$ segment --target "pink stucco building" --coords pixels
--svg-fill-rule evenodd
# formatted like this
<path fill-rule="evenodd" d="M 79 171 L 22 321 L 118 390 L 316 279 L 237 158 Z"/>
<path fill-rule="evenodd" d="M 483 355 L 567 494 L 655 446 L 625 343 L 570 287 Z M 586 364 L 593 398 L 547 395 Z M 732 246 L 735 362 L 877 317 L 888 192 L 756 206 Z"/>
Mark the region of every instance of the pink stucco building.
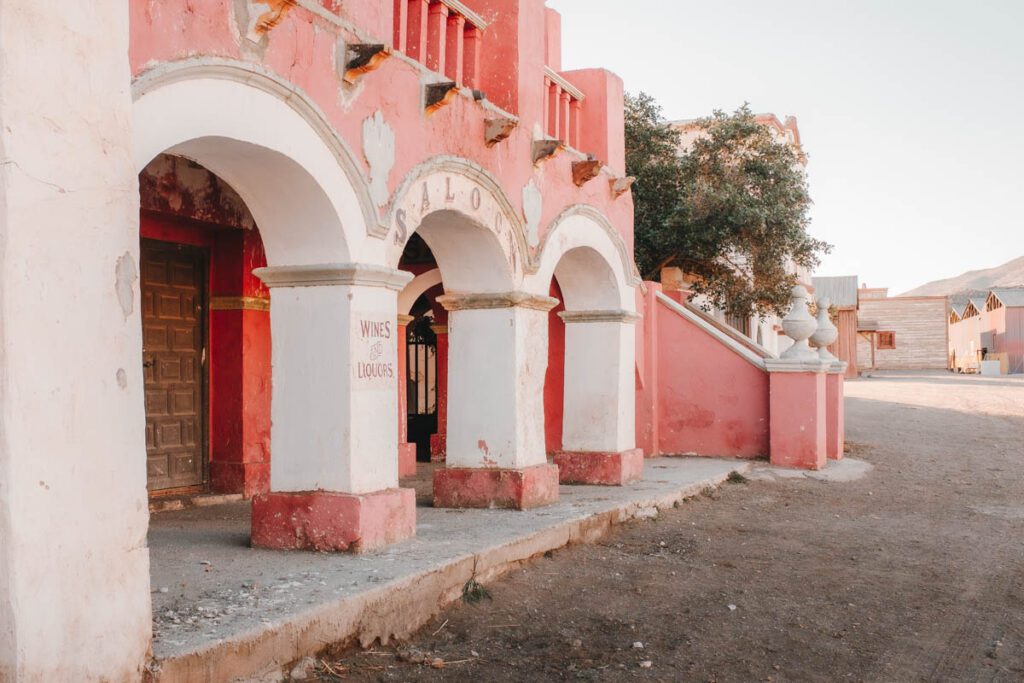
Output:
<path fill-rule="evenodd" d="M 986 360 L 985 371 L 995 374 L 1024 374 L 1024 288 L 995 288 L 985 295 L 968 297 L 966 303 L 954 305 L 948 316 L 949 358 L 949 368 L 959 372 L 981 372 L 983 368 L 982 362 Z"/>
<path fill-rule="evenodd" d="M 252 500 L 251 545 L 273 550 L 370 551 L 411 538 L 417 527 L 413 492 L 400 481 L 420 460 L 434 460 L 434 506 L 523 509 L 557 502 L 560 483 L 627 485 L 643 475 L 644 455 L 687 454 L 768 458 L 788 466 L 817 468 L 842 453 L 841 369 L 803 342 L 818 329 L 798 291 L 790 328 L 799 353 L 777 359 L 638 277 L 633 263 L 632 179 L 625 177 L 621 78 L 601 68 L 565 72 L 560 61 L 560 18 L 540 0 L 161 0 L 4 1 L 0 6 L 0 641 L 0 680 L 139 681 L 150 661 L 149 501 L 160 496 L 235 493 Z"/>

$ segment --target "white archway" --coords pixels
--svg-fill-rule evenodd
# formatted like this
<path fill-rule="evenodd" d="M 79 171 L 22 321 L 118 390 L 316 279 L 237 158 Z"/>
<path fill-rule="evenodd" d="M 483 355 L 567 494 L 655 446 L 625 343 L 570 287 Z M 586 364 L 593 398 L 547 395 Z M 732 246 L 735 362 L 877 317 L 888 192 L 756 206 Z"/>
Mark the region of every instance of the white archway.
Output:
<path fill-rule="evenodd" d="M 426 241 L 444 275 L 446 288 L 450 291 L 481 293 L 509 292 L 518 289 L 523 273 L 529 270 L 527 242 L 521 219 L 495 179 L 483 168 L 465 159 L 443 156 L 430 159 L 411 170 L 395 192 L 387 214 L 386 263 L 395 268 L 411 235 L 416 232 Z"/>
<path fill-rule="evenodd" d="M 536 270 L 525 278 L 524 288 L 537 294 L 547 293 L 552 277 L 557 277 L 562 290 L 567 310 L 616 310 L 628 312 L 635 311 L 635 288 L 640 282 L 628 250 L 621 236 L 604 216 L 591 207 L 580 205 L 569 208 L 560 214 L 546 233 L 540 249 Z"/>
<path fill-rule="evenodd" d="M 135 100 L 133 109 L 135 164 L 140 171 L 158 154 L 167 153 L 192 159 L 225 180 L 243 198 L 259 226 L 270 265 L 300 265 L 361 261 L 366 234 L 378 226 L 368 189 L 348 151 L 312 103 L 291 85 L 250 65 L 226 61 L 188 60 L 159 68 L 140 77 L 133 86 Z"/>
<path fill-rule="evenodd" d="M 635 449 L 635 398 L 634 375 L 636 338 L 635 287 L 637 280 L 623 239 L 600 213 L 589 207 L 572 207 L 560 216 L 545 237 L 536 272 L 526 280 L 531 291 L 548 292 L 553 277 L 561 290 L 565 311 L 558 315 L 565 322 L 564 389 L 562 400 L 562 449 L 555 457 L 562 483 L 623 484 L 642 475 L 643 454 Z"/>

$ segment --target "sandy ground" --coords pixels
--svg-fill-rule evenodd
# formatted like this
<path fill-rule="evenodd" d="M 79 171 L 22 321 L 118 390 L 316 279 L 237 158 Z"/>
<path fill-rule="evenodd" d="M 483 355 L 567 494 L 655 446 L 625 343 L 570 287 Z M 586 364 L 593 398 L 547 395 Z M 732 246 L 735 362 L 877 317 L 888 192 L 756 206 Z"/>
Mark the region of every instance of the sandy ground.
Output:
<path fill-rule="evenodd" d="M 315 679 L 369 681 L 535 681 L 558 680 L 741 681 L 1021 681 L 1024 672 L 1024 380 L 916 374 L 866 379 L 847 383 L 849 456 L 869 462 L 874 468 L 853 482 L 767 476 L 727 485 L 649 521 L 625 525 L 597 545 L 571 547 L 518 570 L 436 617 L 409 643 L 360 651 L 324 652 Z"/>

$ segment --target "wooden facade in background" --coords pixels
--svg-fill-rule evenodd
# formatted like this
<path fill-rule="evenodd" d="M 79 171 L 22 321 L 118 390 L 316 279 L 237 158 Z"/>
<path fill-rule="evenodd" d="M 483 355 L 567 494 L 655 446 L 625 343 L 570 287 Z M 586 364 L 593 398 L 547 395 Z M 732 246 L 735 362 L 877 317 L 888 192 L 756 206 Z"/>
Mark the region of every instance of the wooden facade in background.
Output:
<path fill-rule="evenodd" d="M 946 297 L 880 297 L 872 292 L 872 296 L 860 297 L 859 308 L 860 332 L 857 339 L 857 360 L 861 370 L 872 369 L 872 345 L 874 344 L 874 369 L 885 370 L 942 369 L 948 366 L 948 323 L 949 305 Z M 895 349 L 882 349 L 877 346 L 877 333 L 890 332 L 895 334 Z M 868 325 L 873 331 L 863 331 Z"/>
<path fill-rule="evenodd" d="M 839 333 L 836 342 L 829 346 L 829 351 L 835 356 L 847 364 L 846 378 L 856 378 L 859 374 L 859 368 L 857 354 L 857 310 L 853 308 L 843 308 L 838 310 L 835 323 Z"/>

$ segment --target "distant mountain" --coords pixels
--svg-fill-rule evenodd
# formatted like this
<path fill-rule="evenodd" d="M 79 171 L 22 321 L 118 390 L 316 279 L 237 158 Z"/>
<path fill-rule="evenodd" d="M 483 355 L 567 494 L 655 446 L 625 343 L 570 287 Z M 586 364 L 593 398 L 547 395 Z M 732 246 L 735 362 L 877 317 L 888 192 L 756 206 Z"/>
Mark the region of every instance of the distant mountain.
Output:
<path fill-rule="evenodd" d="M 956 277 L 934 281 L 905 293 L 901 296 L 938 296 L 947 295 L 955 300 L 965 300 L 968 295 L 985 294 L 991 288 L 1024 286 L 1024 257 L 1020 257 L 1002 265 L 992 268 L 967 272 Z"/>

